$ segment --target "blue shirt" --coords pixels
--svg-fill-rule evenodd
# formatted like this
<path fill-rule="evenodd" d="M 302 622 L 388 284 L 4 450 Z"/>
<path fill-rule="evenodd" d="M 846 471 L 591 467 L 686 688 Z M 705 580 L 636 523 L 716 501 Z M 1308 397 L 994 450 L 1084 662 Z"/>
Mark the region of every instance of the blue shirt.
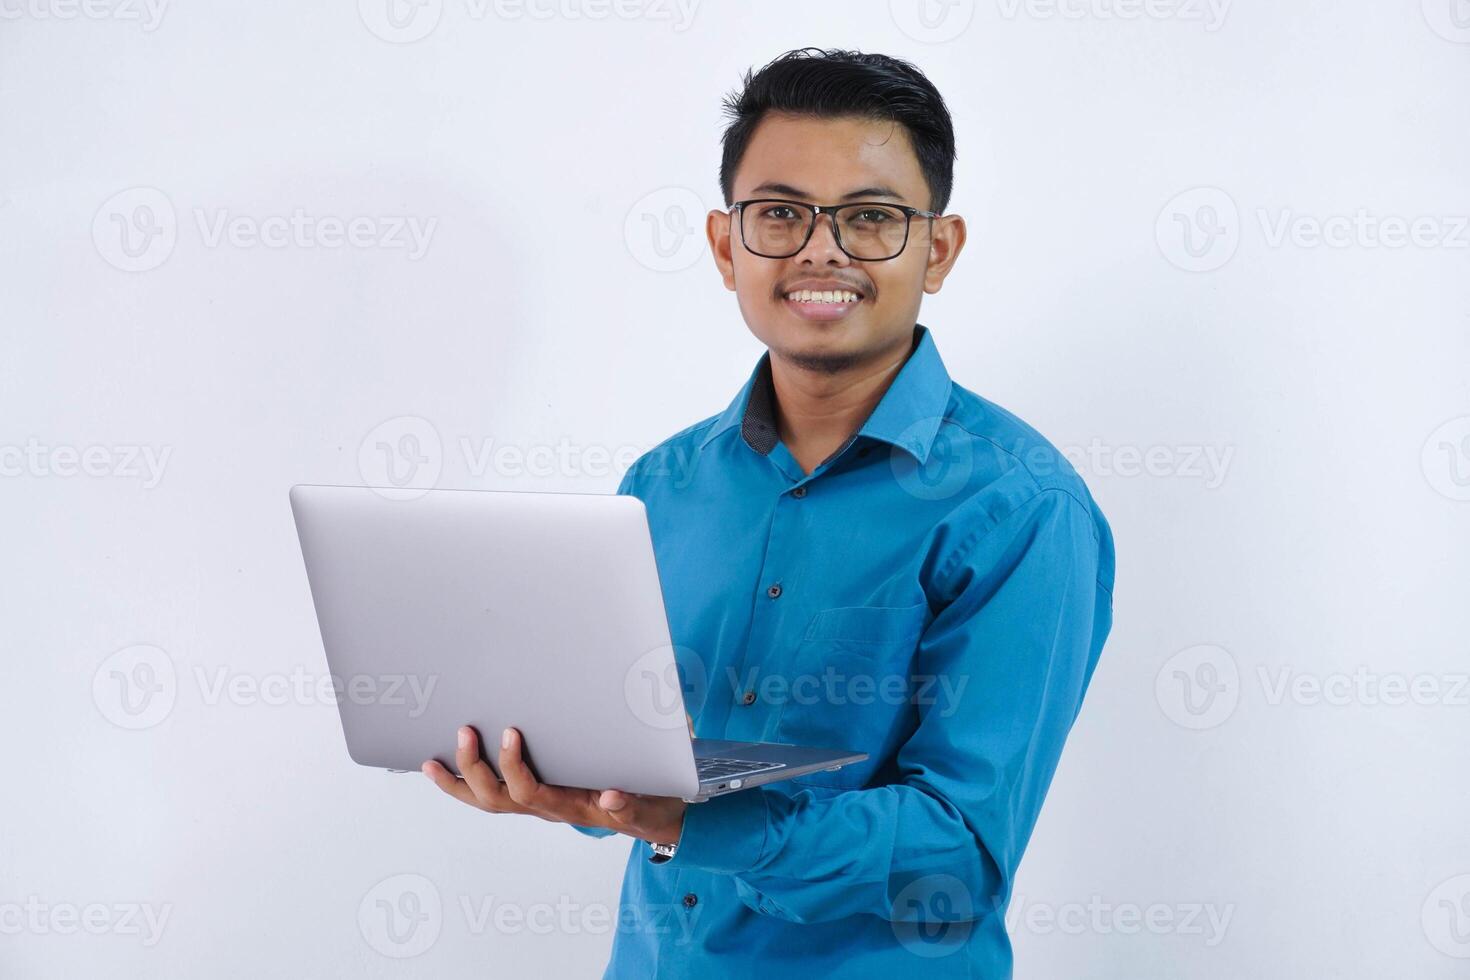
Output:
<path fill-rule="evenodd" d="M 618 487 L 645 502 L 687 707 L 700 738 L 782 742 L 866 751 L 866 762 L 690 804 L 675 857 L 657 865 L 644 841 L 632 842 L 606 978 L 721 977 L 1011 977 L 1012 954 L 1003 919 L 1019 862 L 1110 627 L 1115 556 L 1110 529 L 1080 477 L 1053 446 L 1016 416 L 951 381 L 928 328 L 916 323 L 911 354 L 858 432 L 807 475 L 776 435 L 768 351 L 724 412 L 685 428 L 638 458 Z M 595 837 L 613 831 L 577 827 Z"/>

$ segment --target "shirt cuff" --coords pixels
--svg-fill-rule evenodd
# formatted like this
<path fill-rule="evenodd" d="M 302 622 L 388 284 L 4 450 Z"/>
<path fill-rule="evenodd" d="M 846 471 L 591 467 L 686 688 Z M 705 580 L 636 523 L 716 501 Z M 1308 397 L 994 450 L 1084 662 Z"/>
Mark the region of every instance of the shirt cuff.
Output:
<path fill-rule="evenodd" d="M 769 823 L 769 817 L 765 789 L 752 789 L 720 796 L 702 803 L 688 804 L 674 857 L 660 863 L 669 868 L 693 867 L 713 872 L 735 873 L 747 871 L 759 864 L 764 854 Z"/>

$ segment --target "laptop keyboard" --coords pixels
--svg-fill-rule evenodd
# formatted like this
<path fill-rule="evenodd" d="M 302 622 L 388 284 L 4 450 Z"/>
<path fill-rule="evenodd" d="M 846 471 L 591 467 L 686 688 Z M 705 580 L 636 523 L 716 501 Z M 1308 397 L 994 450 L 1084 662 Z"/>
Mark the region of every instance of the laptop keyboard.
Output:
<path fill-rule="evenodd" d="M 784 768 L 784 764 L 715 757 L 696 758 L 697 773 L 700 780 L 704 781 L 719 778 L 740 777 L 776 769 Z"/>

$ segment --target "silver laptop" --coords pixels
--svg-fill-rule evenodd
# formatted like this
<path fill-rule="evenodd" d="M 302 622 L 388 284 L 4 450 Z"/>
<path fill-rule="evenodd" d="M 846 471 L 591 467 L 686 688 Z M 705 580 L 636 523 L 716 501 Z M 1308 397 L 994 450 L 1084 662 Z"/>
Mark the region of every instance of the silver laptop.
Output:
<path fill-rule="evenodd" d="M 644 503 L 631 495 L 346 487 L 297 485 L 289 495 L 349 755 L 362 766 L 414 772 L 430 757 L 457 773 L 453 743 L 459 725 L 473 725 L 489 747 L 484 758 L 498 772 L 498 732 L 510 725 L 523 732 L 528 761 L 542 783 L 682 798 L 690 802 L 865 760 L 867 754 L 834 748 L 691 738 Z"/>

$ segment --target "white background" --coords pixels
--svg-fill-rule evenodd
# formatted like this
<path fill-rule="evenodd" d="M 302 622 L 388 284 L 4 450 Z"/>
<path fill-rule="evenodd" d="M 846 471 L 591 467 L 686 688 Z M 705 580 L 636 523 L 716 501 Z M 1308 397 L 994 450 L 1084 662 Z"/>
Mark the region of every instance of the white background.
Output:
<path fill-rule="evenodd" d="M 725 406 L 760 354 L 703 246 L 703 212 L 718 205 L 719 101 L 747 69 L 798 45 L 855 47 L 913 59 L 948 98 L 960 140 L 952 210 L 968 217 L 972 237 L 949 283 L 921 312 L 954 379 L 1016 412 L 1074 456 L 1117 534 L 1116 624 L 1022 867 L 1012 910 L 1018 977 L 1460 977 L 1470 970 L 1465 594 L 1470 575 L 1469 275 L 1470 5 L 1461 0 L 1205 4 L 962 0 L 919 17 L 914 1 L 596 5 L 428 0 L 390 22 L 384 0 L 295 3 L 0 0 L 0 577 L 0 745 L 0 973 L 7 977 L 594 976 L 602 970 L 627 843 L 457 806 L 422 779 L 352 766 L 331 704 L 277 686 L 326 671 L 285 495 L 292 482 L 369 482 L 378 442 L 419 451 L 441 486 L 612 491 L 630 456 Z M 395 946 L 372 920 L 406 890 L 429 900 L 418 947 Z M 328 228 L 266 247 L 247 235 L 297 213 Z M 115 679 L 162 683 L 151 717 L 128 714 Z M 514 451 L 561 446 L 563 461 L 520 471 Z M 357 220 L 369 245 L 331 244 L 330 223 Z M 430 230 L 423 251 L 390 227 L 396 216 Z M 475 917 L 505 905 L 540 925 Z M 152 937 L 127 908 L 168 916 Z M 98 935 L 67 917 L 95 902 Z"/>

